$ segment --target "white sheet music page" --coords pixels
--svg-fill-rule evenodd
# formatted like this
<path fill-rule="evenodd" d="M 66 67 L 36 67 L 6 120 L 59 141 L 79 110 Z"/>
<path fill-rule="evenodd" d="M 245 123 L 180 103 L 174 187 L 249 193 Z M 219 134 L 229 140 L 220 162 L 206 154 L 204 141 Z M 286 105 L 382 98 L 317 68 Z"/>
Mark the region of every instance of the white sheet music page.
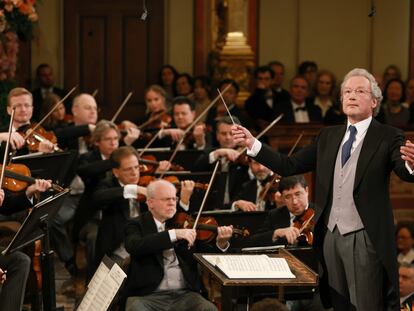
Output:
<path fill-rule="evenodd" d="M 291 271 L 285 258 L 276 258 L 265 255 L 203 255 L 203 258 L 213 265 L 220 269 L 227 277 L 232 278 L 295 278 L 295 275 Z"/>
<path fill-rule="evenodd" d="M 80 311 L 106 311 L 109 307 L 112 301 L 126 276 L 125 272 L 115 263 L 110 270 L 102 261 L 89 284 L 87 292 L 77 310 Z"/>

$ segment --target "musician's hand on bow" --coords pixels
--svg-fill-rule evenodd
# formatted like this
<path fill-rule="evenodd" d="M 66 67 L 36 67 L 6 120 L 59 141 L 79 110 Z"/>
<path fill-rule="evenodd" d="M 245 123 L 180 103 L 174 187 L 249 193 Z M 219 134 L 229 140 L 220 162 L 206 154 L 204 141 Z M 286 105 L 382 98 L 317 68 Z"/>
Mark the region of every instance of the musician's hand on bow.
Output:
<path fill-rule="evenodd" d="M 165 172 L 169 170 L 171 166 L 171 163 L 169 161 L 163 160 L 161 161 L 159 161 L 159 163 L 158 167 L 155 172 L 156 173 L 161 173 Z"/>
<path fill-rule="evenodd" d="M 285 237 L 289 244 L 295 244 L 300 234 L 300 232 L 298 228 L 294 227 L 286 227 L 288 228 L 283 228 L 274 230 L 272 240 L 273 238 L 273 241 L 277 240 L 278 238 Z"/>
<path fill-rule="evenodd" d="M 196 238 L 196 230 L 194 229 L 175 229 L 176 236 L 177 240 L 185 240 L 188 242 L 189 246 L 189 247 L 193 246 Z"/>
<path fill-rule="evenodd" d="M 16 150 L 20 149 L 25 145 L 25 141 L 21 134 L 20 134 L 16 132 L 13 132 L 11 133 L 10 142 L 12 149 Z M 7 139 L 8 138 L 4 139 L 7 140 Z"/>
<path fill-rule="evenodd" d="M 183 203 L 187 205 L 190 203 L 190 199 L 194 190 L 195 184 L 196 183 L 192 180 L 183 180 L 185 181 L 181 181 L 180 200 Z"/>
<path fill-rule="evenodd" d="M 177 142 L 184 136 L 184 132 L 183 130 L 174 128 L 175 129 L 166 129 L 162 131 L 163 135 L 170 135 L 172 140 Z"/>
<path fill-rule="evenodd" d="M 406 161 L 409 167 L 413 170 L 414 170 L 414 144 L 409 140 L 407 140 L 405 144 L 406 145 L 401 146 L 400 149 L 401 155 L 402 153 L 401 158 Z"/>
<path fill-rule="evenodd" d="M 0 284 L 3 284 L 6 280 L 6 271 L 3 271 L 0 267 Z"/>
<path fill-rule="evenodd" d="M 2 206 L 4 201 L 5 195 L 4 190 L 2 189 L 0 189 L 0 207 Z"/>
<path fill-rule="evenodd" d="M 199 124 L 195 126 L 193 130 L 193 135 L 195 143 L 198 147 L 205 146 L 206 142 L 205 137 L 205 132 L 206 128 L 205 124 Z"/>
<path fill-rule="evenodd" d="M 236 208 L 237 208 L 243 211 L 247 212 L 252 211 L 256 211 L 257 209 L 257 205 L 252 202 L 244 200 L 238 200 L 234 202 Z"/>
<path fill-rule="evenodd" d="M 217 227 L 217 234 L 216 241 L 219 247 L 219 248 L 223 249 L 227 247 L 228 246 L 228 242 L 231 238 L 233 234 L 233 227 L 231 226 L 221 226 Z"/>
<path fill-rule="evenodd" d="M 27 188 L 25 193 L 28 198 L 31 199 L 36 192 L 44 192 L 50 188 L 52 187 L 52 185 L 51 180 L 37 179 L 36 179 L 34 184 L 33 184 L 28 187 Z"/>
<path fill-rule="evenodd" d="M 124 143 L 128 146 L 132 145 L 139 137 L 141 132 L 138 128 L 133 127 L 129 127 L 127 128 L 126 129 L 126 135 L 124 138 Z"/>
<path fill-rule="evenodd" d="M 214 154 L 216 158 L 221 158 L 223 157 L 227 159 L 231 162 L 233 162 L 239 157 L 240 153 L 236 150 L 229 148 L 221 148 L 214 151 Z"/>
<path fill-rule="evenodd" d="M 232 126 L 232 131 L 234 142 L 238 145 L 244 147 L 246 146 L 249 149 L 251 149 L 254 143 L 255 139 L 253 135 L 245 128 L 242 126 L 237 124 Z"/>
<path fill-rule="evenodd" d="M 88 128 L 91 134 L 94 130 L 95 130 L 96 126 L 95 124 L 88 124 Z"/>

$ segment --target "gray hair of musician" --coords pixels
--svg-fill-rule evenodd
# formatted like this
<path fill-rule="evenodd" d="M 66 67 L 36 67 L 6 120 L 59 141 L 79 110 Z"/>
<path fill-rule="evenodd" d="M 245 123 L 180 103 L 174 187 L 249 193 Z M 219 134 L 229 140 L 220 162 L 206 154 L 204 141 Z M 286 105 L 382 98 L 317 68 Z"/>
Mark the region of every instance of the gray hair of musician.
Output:
<path fill-rule="evenodd" d="M 403 268 L 414 269 L 414 264 L 405 262 L 400 263 L 398 264 L 398 268 Z"/>
<path fill-rule="evenodd" d="M 116 131 L 119 139 L 120 137 L 120 132 L 118 128 L 115 123 L 112 122 L 107 120 L 102 120 L 97 123 L 95 128 L 91 136 L 91 142 L 94 143 L 99 142 L 108 130 L 112 129 Z"/>
<path fill-rule="evenodd" d="M 158 192 L 160 187 L 164 186 L 169 187 L 176 189 L 174 185 L 171 183 L 165 180 L 161 179 L 151 182 L 147 187 L 147 199 L 154 199 Z"/>
<path fill-rule="evenodd" d="M 358 76 L 361 77 L 365 77 L 370 83 L 372 97 L 377 100 L 377 106 L 374 108 L 373 113 L 374 118 L 378 113 L 380 109 L 381 103 L 383 98 L 381 90 L 373 75 L 366 70 L 367 69 L 359 68 L 355 68 L 346 74 L 343 81 L 341 85 L 341 102 L 343 98 L 342 99 L 343 89 L 345 84 L 349 78 Z"/>

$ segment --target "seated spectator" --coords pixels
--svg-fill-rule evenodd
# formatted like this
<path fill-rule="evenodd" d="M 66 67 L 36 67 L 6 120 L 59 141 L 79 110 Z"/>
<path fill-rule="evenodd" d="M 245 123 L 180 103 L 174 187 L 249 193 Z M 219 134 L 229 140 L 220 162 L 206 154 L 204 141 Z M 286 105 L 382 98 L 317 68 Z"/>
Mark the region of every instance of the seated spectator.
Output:
<path fill-rule="evenodd" d="M 159 73 L 158 85 L 159 84 L 166 91 L 169 96 L 170 99 L 174 97 L 174 82 L 178 75 L 178 71 L 172 65 L 166 64 L 164 65 L 163 65 Z"/>
<path fill-rule="evenodd" d="M 211 101 L 210 97 L 211 91 L 211 83 L 209 77 L 205 76 L 199 76 L 194 78 L 194 101 L 196 106 L 195 109 L 196 113 L 196 117 L 200 115 L 209 105 Z M 200 122 L 205 122 L 207 117 L 207 113 L 205 113 L 203 117 L 200 120 Z"/>
<path fill-rule="evenodd" d="M 193 99 L 194 97 L 193 90 L 194 92 L 194 81 L 192 77 L 187 73 L 182 73 L 177 76 L 175 81 L 174 82 L 174 90 L 175 96 L 184 96 Z"/>
<path fill-rule="evenodd" d="M 414 294 L 414 265 L 410 264 L 404 263 L 399 266 L 399 279 L 400 301 L 400 310 L 405 311 L 411 311 L 413 306 Z"/>
<path fill-rule="evenodd" d="M 388 65 L 385 69 L 383 73 L 382 79 L 382 83 L 384 86 L 392 79 L 401 79 L 402 75 L 401 76 L 401 71 L 399 67 L 393 64 L 392 65 Z"/>
<path fill-rule="evenodd" d="M 272 88 L 276 93 L 277 97 L 277 101 L 284 101 L 289 100 L 290 96 L 289 92 L 285 89 L 283 87 L 284 80 L 285 74 L 285 68 L 284 64 L 278 61 L 272 61 L 267 65 L 273 70 L 274 74 L 274 77 L 272 81 Z"/>
<path fill-rule="evenodd" d="M 316 81 L 316 76 L 318 71 L 318 67 L 316 63 L 312 61 L 305 61 L 298 65 L 297 75 L 303 76 L 308 82 L 309 83 L 310 91 L 310 96 L 314 95 L 311 92 L 313 91 Z"/>
<path fill-rule="evenodd" d="M 325 70 L 323 70 L 317 73 L 316 82 L 314 89 L 314 95 L 313 100 L 314 105 L 319 107 L 321 109 L 322 117 L 324 118 L 327 112 L 334 104 L 336 96 L 335 92 L 336 90 L 336 79 L 332 72 Z"/>
<path fill-rule="evenodd" d="M 391 79 L 385 86 L 383 96 L 384 96 L 383 101 L 380 112 L 377 118 L 380 122 L 388 124 L 394 126 L 399 127 L 408 125 L 410 120 L 410 113 L 408 109 L 403 106 L 406 97 L 405 94 L 405 85 L 403 81 L 399 79 Z"/>
<path fill-rule="evenodd" d="M 408 263 L 410 264 L 414 262 L 414 251 L 413 247 L 414 239 L 414 225 L 409 222 L 402 222 L 397 225 L 396 236 L 397 247 L 398 253 L 397 259 L 399 263 Z"/>

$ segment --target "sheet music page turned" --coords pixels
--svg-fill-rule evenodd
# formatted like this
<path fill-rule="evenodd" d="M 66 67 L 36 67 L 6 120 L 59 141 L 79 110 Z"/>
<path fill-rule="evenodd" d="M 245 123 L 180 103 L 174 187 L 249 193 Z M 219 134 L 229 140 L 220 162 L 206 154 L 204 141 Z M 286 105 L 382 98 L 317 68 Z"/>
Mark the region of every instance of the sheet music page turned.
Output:
<path fill-rule="evenodd" d="M 228 278 L 295 278 L 295 275 L 291 271 L 285 258 L 276 258 L 265 255 L 203 255 L 203 258 L 223 272 Z"/>
<path fill-rule="evenodd" d="M 122 269 L 115 262 L 111 268 L 110 268 L 102 261 L 94 275 L 88 286 L 88 290 L 83 298 L 81 303 L 77 309 L 79 311 L 103 311 L 107 310 L 123 282 L 126 277 L 126 275 Z"/>

